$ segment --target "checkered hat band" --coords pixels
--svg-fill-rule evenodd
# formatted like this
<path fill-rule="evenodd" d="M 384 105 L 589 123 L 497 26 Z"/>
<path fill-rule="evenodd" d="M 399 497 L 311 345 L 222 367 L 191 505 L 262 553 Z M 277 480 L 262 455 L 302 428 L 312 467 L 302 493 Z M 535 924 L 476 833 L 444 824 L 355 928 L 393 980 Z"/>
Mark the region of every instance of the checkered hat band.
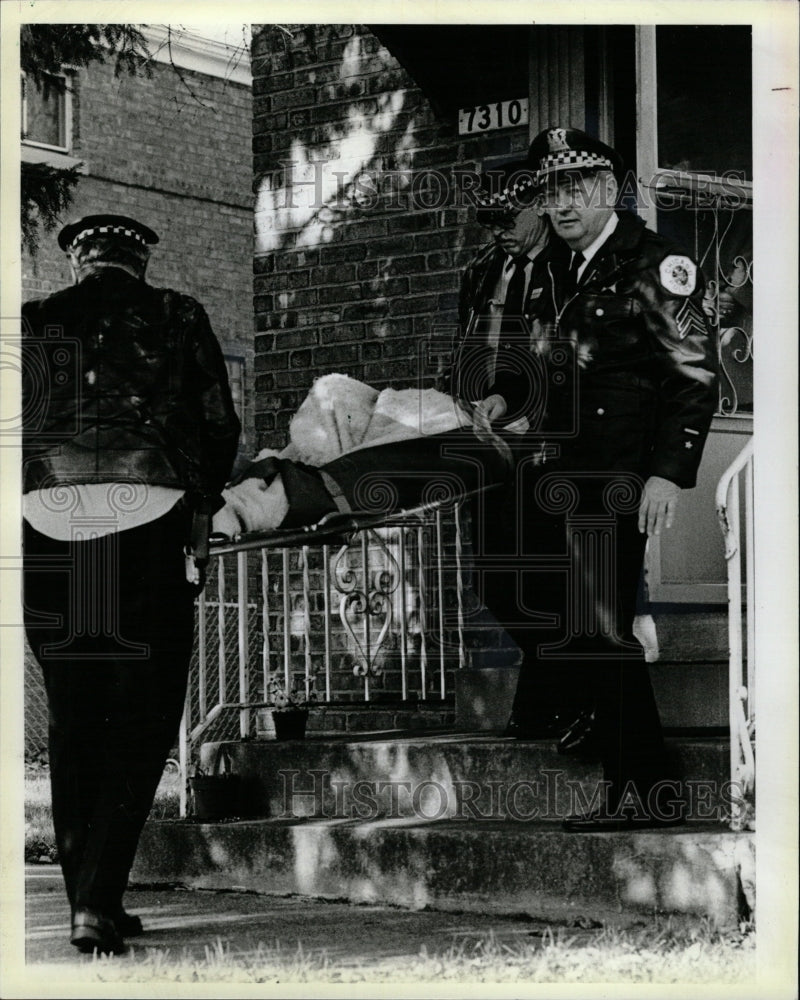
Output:
<path fill-rule="evenodd" d="M 512 206 L 516 207 L 516 197 L 535 186 L 533 177 L 529 175 L 525 175 L 517 180 L 515 183 L 490 197 L 482 192 L 478 192 L 478 200 L 482 206 L 492 208 L 506 208 Z"/>
<path fill-rule="evenodd" d="M 540 161 L 541 173 L 545 173 L 551 170 L 575 168 L 598 168 L 605 167 L 613 170 L 613 165 L 609 159 L 598 154 L 575 150 L 564 150 L 549 154 Z"/>
<path fill-rule="evenodd" d="M 100 226 L 83 230 L 74 238 L 69 247 L 71 249 L 76 246 L 79 242 L 88 237 L 99 234 L 108 235 L 108 234 L 125 236 L 134 239 L 147 247 L 147 241 L 137 232 L 128 228 L 120 226 Z"/>

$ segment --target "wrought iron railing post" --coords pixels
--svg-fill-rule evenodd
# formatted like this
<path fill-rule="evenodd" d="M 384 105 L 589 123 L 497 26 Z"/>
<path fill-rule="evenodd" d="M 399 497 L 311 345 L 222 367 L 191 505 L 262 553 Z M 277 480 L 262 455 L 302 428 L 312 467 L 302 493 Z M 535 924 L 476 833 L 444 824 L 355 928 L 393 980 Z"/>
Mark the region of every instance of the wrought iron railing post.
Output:
<path fill-rule="evenodd" d="M 179 795 L 179 816 L 184 819 L 187 815 L 188 797 L 189 763 L 189 727 L 191 688 L 188 684 L 179 730 L 178 751 L 179 775 L 180 780 Z"/>
<path fill-rule="evenodd" d="M 728 586 L 729 685 L 730 765 L 732 791 L 730 825 L 733 830 L 740 830 L 753 825 L 752 800 L 755 788 L 755 764 L 751 738 L 751 726 L 755 722 L 751 694 L 755 678 L 754 647 L 754 620 L 752 543 L 753 497 L 752 488 L 753 442 L 751 438 L 718 482 L 716 494 L 717 515 L 724 538 Z M 747 684 L 744 683 L 742 628 L 742 552 L 740 540 L 740 494 L 739 475 L 745 469 L 745 547 L 747 582 Z"/>
<path fill-rule="evenodd" d="M 239 716 L 240 737 L 244 739 L 250 736 L 251 712 L 249 707 L 250 695 L 249 687 L 248 640 L 249 635 L 248 620 L 248 558 L 246 550 L 237 554 L 238 647 L 239 669 L 239 702 L 241 706 Z"/>
<path fill-rule="evenodd" d="M 332 584 L 330 574 L 330 546 L 326 544 L 323 547 L 323 602 L 324 624 L 324 658 L 325 680 L 325 701 L 330 702 L 331 698 L 332 646 L 331 623 L 330 591 Z"/>
<path fill-rule="evenodd" d="M 450 551 L 441 504 L 437 502 L 385 517 L 365 516 L 346 525 L 347 542 L 331 554 L 330 540 L 342 534 L 342 527 L 306 529 L 267 536 L 252 535 L 211 545 L 211 560 L 216 570 L 216 624 L 208 618 L 213 599 L 202 593 L 198 599 L 198 670 L 192 672 L 179 739 L 180 764 L 184 781 L 180 802 L 181 815 L 186 811 L 186 783 L 194 745 L 220 725 L 231 739 L 229 713 L 237 713 L 239 739 L 252 735 L 253 710 L 268 704 L 268 684 L 275 672 L 272 655 L 282 656 L 282 667 L 276 666 L 289 688 L 294 684 L 295 651 L 302 654 L 306 693 L 310 692 L 314 671 L 315 638 L 324 644 L 325 691 L 318 692 L 327 704 L 334 698 L 332 621 L 339 613 L 344 629 L 345 648 L 352 649 L 355 675 L 363 679 L 365 700 L 369 700 L 371 681 L 385 671 L 386 640 L 396 633 L 401 699 L 427 698 L 430 645 L 429 626 L 439 630 L 438 692 L 447 697 L 446 584 L 453 564 L 457 573 L 455 596 L 458 618 L 458 667 L 465 662 L 463 619 L 464 593 L 462 574 L 461 525 L 454 507 L 454 562 Z M 228 693 L 228 628 L 236 608 L 238 668 L 238 697 Z M 319 545 L 321 553 L 323 625 L 315 636 L 316 578 L 312 572 L 311 545 Z M 208 674 L 209 641 L 216 630 L 218 681 L 213 707 Z M 259 551 L 260 581 L 251 605 L 248 551 Z M 236 597 L 228 602 L 225 557 L 236 555 Z M 249 659 L 251 648 L 259 651 L 261 678 L 257 693 L 251 692 Z M 282 566 L 280 585 L 270 570 L 269 551 L 279 552 Z M 413 677 L 410 637 L 413 633 L 419 666 Z M 276 621 L 282 622 L 283 645 L 272 634 Z M 251 626 L 261 629 L 258 645 L 250 641 Z M 295 634 L 303 645 L 298 651 L 291 644 Z M 332 596 L 338 591 L 340 607 L 334 608 Z"/>

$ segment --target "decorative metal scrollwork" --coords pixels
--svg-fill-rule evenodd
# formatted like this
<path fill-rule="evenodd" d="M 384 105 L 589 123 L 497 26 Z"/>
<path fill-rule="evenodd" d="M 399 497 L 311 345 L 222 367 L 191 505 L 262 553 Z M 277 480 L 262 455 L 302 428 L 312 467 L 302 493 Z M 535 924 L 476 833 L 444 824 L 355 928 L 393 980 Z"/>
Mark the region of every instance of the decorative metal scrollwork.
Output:
<path fill-rule="evenodd" d="M 400 565 L 390 547 L 377 531 L 364 531 L 351 543 L 343 545 L 334 558 L 331 577 L 335 589 L 340 594 L 339 613 L 344 628 L 352 643 L 357 658 L 352 672 L 358 676 L 378 676 L 381 672 L 379 654 L 392 624 L 394 612 L 393 595 L 401 583 Z M 382 565 L 375 565 L 376 554 Z"/>
<path fill-rule="evenodd" d="M 697 211 L 695 215 L 695 242 L 698 259 L 708 278 L 703 308 L 716 335 L 719 372 L 719 394 L 717 415 L 735 415 L 743 404 L 752 405 L 752 399 L 740 399 L 740 389 L 753 380 L 749 370 L 753 357 L 752 303 L 750 298 L 753 282 L 751 211 L 746 218 L 746 223 L 733 237 L 734 222 L 743 218 L 740 211 L 750 209 L 742 205 L 738 210 L 728 209 L 719 200 L 708 206 L 712 229 L 701 248 L 701 226 L 709 221 L 709 213 Z M 748 252 L 736 253 L 728 257 L 730 241 L 748 244 Z M 725 221 L 723 213 L 729 215 Z"/>

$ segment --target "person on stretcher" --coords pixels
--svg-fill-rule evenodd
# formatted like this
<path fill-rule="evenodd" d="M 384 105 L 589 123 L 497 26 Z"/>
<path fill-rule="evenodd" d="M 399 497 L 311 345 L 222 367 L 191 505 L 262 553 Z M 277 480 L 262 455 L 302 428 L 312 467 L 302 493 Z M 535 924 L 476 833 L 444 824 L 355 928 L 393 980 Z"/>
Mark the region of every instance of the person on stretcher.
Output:
<path fill-rule="evenodd" d="M 336 512 L 385 513 L 444 496 L 456 496 L 506 480 L 510 472 L 508 446 L 493 433 L 476 438 L 472 418 L 447 395 L 432 389 L 377 390 L 346 375 L 333 373 L 317 379 L 290 423 L 289 444 L 281 451 L 266 449 L 222 491 L 225 504 L 213 517 L 212 534 L 232 538 L 237 534 L 313 525 L 327 514 Z"/>

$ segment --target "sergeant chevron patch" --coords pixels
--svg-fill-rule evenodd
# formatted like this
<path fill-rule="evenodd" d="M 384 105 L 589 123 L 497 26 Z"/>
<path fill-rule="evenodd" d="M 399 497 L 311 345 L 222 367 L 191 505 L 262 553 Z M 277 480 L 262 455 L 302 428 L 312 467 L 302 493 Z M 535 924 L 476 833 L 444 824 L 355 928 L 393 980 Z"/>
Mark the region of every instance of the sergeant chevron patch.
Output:
<path fill-rule="evenodd" d="M 690 299 L 686 299 L 681 305 L 680 308 L 676 314 L 675 319 L 681 341 L 693 330 L 702 335 L 707 333 L 707 330 L 703 314 L 699 307 Z"/>
<path fill-rule="evenodd" d="M 691 259 L 684 255 L 668 255 L 661 263 L 659 269 L 660 281 L 666 290 L 677 295 L 690 295 L 696 288 L 696 265 Z"/>

